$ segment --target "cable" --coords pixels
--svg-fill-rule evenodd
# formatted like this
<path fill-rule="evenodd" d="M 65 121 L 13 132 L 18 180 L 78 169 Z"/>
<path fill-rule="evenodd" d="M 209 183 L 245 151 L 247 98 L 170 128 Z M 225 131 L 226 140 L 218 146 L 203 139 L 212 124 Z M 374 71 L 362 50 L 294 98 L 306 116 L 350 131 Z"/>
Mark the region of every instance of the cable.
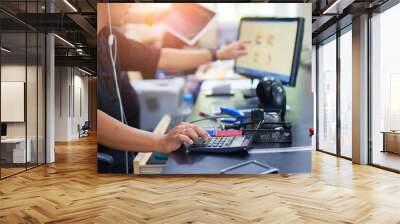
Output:
<path fill-rule="evenodd" d="M 107 3 L 108 13 L 108 18 L 110 34 L 108 39 L 109 51 L 112 66 L 113 70 L 113 74 L 116 91 L 120 109 L 120 120 L 122 123 L 127 125 L 126 118 L 121 98 L 119 86 L 118 82 L 116 69 L 117 51 L 117 40 L 113 34 L 112 31 L 111 11 L 110 7 L 110 3 Z M 130 173 L 129 172 L 128 163 L 128 151 L 126 151 L 125 154 L 125 164 L 126 174 Z M 114 45 L 114 53 L 112 50 L 112 45 Z"/>
<path fill-rule="evenodd" d="M 265 121 L 263 120 L 261 120 L 257 125 L 255 129 L 256 130 L 257 130 L 263 125 Z"/>
<path fill-rule="evenodd" d="M 204 118 L 188 122 L 191 123 L 195 123 L 200 122 L 206 120 L 222 119 L 225 118 L 241 118 L 244 116 L 239 117 L 241 116 L 211 116 L 213 117 Z"/>

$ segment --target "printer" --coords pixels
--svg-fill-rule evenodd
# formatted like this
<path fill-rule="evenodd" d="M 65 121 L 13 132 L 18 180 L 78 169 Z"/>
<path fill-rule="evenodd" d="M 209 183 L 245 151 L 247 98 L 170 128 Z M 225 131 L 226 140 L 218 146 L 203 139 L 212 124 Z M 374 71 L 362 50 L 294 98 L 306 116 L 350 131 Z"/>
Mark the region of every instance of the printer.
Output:
<path fill-rule="evenodd" d="M 180 77 L 168 79 L 150 80 L 134 80 L 130 83 L 137 93 L 139 99 L 140 109 L 140 128 L 146 130 L 152 131 L 161 119 L 163 115 L 168 114 L 172 116 L 179 115 L 181 106 L 183 93 L 185 82 L 184 78 Z"/>

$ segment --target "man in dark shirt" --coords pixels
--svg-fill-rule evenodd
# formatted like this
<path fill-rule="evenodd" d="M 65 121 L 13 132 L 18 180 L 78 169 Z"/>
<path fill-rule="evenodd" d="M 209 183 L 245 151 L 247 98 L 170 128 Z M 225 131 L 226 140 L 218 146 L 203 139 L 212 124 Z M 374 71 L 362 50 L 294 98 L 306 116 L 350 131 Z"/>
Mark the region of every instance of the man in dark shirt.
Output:
<path fill-rule="evenodd" d="M 216 51 L 211 51 L 206 49 L 186 50 L 150 47 L 128 38 L 116 28 L 104 26 L 98 34 L 98 87 L 98 154 L 111 156 L 113 161 L 112 166 L 108 167 L 99 160 L 98 172 L 113 172 L 120 173 L 125 172 L 125 151 L 135 152 L 142 151 L 154 151 L 169 152 L 178 149 L 182 142 L 190 144 L 199 137 L 206 139 L 210 137 L 205 131 L 196 125 L 187 123 L 183 123 L 174 128 L 167 134 L 160 136 L 137 129 L 139 125 L 139 105 L 137 96 L 129 81 L 126 71 L 136 71 L 141 73 L 144 78 L 154 78 L 157 67 L 168 70 L 182 71 L 195 68 L 203 64 L 216 60 L 227 60 L 236 58 L 246 54 L 245 42 L 235 42 Z M 114 79 L 114 74 L 110 52 L 115 52 L 115 70 L 126 122 L 126 126 L 121 123 L 121 112 Z M 133 153 L 129 153 L 128 162 L 129 172 L 132 172 Z M 109 43 L 111 34 L 113 38 L 110 51 Z"/>

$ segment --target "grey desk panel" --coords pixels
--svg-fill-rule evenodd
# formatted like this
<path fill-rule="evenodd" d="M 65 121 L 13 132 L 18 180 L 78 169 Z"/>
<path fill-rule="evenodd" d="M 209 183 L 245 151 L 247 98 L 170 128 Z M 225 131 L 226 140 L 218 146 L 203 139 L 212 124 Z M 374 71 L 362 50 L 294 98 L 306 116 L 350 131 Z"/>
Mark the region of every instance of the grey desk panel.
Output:
<path fill-rule="evenodd" d="M 163 171 L 164 174 L 219 174 L 221 170 L 240 163 L 251 160 L 256 160 L 276 168 L 279 169 L 279 173 L 284 173 L 288 174 L 293 173 L 307 173 L 311 172 L 311 150 L 291 151 L 285 152 L 282 150 L 281 152 L 261 153 L 236 153 L 227 155 L 200 153 L 191 153 L 187 154 L 184 150 L 179 150 L 171 155 L 167 162 L 166 166 Z"/>

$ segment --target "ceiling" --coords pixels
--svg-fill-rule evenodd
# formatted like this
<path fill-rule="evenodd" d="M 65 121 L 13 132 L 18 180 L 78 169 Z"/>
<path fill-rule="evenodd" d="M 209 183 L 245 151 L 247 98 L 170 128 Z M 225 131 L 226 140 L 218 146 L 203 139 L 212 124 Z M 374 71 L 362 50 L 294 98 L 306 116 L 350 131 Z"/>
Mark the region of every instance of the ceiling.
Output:
<path fill-rule="evenodd" d="M 47 0 L 47 6 L 45 0 L 1 0 L 0 5 L 0 23 L 3 34 L 2 39 L 3 46 L 8 42 L 8 48 L 13 48 L 17 54 L 25 55 L 25 41 L 24 34 L 25 30 L 43 32 L 55 32 L 60 38 L 56 38 L 55 42 L 56 46 L 56 65 L 67 65 L 84 67 L 94 72 L 96 71 L 96 26 L 97 19 L 96 4 L 100 2 L 109 2 L 98 0 Z M 388 0 L 308 0 L 298 1 L 294 0 L 288 1 L 270 0 L 262 2 L 293 2 L 312 3 L 313 17 L 312 22 L 313 42 L 315 43 L 335 32 L 339 20 L 344 21 L 348 20 L 351 24 L 351 17 L 356 16 L 360 13 L 378 7 Z M 28 54 L 36 49 L 35 43 L 30 43 L 27 50 Z M 111 2 L 133 2 L 131 1 L 108 1 Z M 67 40 L 70 44 L 67 43 L 61 39 Z M 341 22 L 344 27 L 346 22 Z M 47 13 L 52 9 L 53 13 Z"/>

